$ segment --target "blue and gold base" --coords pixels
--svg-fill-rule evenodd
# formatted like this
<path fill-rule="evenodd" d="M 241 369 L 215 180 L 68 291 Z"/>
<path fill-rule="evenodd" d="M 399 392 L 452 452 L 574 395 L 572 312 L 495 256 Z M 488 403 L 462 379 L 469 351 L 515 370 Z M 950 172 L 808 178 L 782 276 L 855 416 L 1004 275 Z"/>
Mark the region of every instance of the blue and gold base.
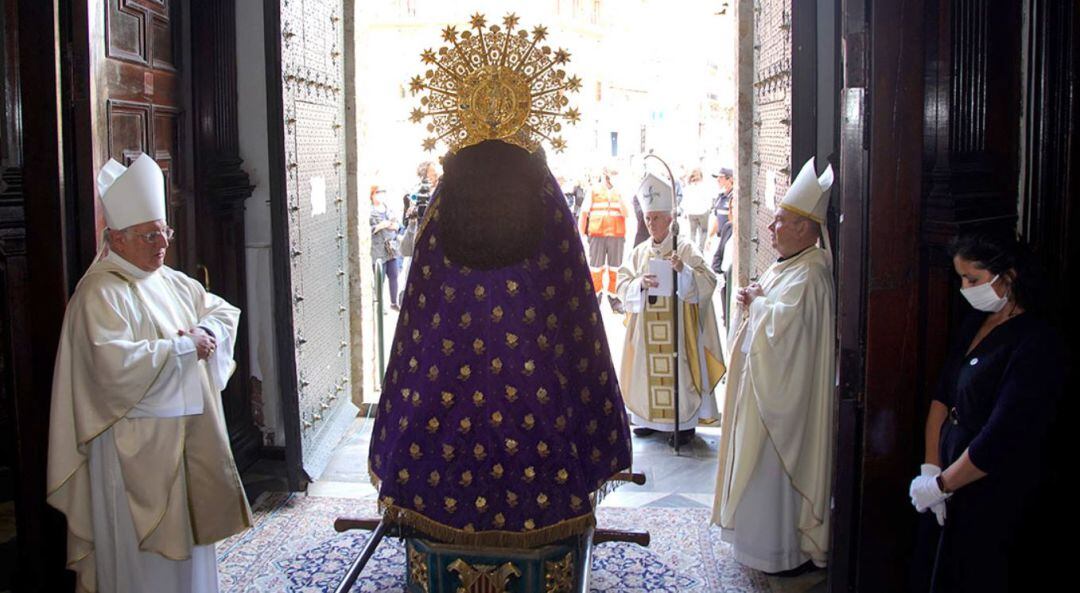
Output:
<path fill-rule="evenodd" d="M 533 549 L 487 548 L 474 548 L 442 544 L 418 538 L 406 538 L 407 562 L 407 593 L 572 593 L 580 577 L 585 538 L 575 538 L 558 543 Z"/>

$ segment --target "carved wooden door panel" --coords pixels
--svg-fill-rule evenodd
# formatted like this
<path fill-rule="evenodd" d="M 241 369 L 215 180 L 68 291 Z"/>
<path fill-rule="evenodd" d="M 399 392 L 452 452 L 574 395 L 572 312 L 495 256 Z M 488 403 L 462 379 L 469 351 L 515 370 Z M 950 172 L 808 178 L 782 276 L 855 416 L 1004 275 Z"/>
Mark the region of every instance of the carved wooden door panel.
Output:
<path fill-rule="evenodd" d="M 287 458 L 294 471 L 301 469 L 313 480 L 324 470 L 334 447 L 355 417 L 356 409 L 350 400 L 350 335 L 347 228 L 343 1 L 339 0 L 280 0 L 278 13 L 269 15 L 268 30 L 279 27 L 279 78 L 280 104 L 270 105 L 270 126 L 274 137 L 271 160 L 280 168 L 274 189 L 275 307 L 279 321 L 279 359 L 283 368 L 281 381 L 287 438 Z M 267 60 L 273 60 L 272 47 Z"/>
<path fill-rule="evenodd" d="M 194 251 L 191 188 L 191 156 L 188 109 L 189 84 L 186 80 L 181 57 L 182 16 L 179 4 L 172 0 L 89 0 L 86 15 L 88 82 L 75 81 L 76 89 L 84 83 L 86 109 L 76 109 L 76 120 L 89 137 L 80 138 L 80 200 L 94 200 L 92 204 L 81 204 L 79 210 L 88 218 L 93 212 L 95 237 L 105 225 L 91 182 L 109 157 L 127 166 L 142 153 L 151 154 L 165 173 L 168 224 L 177 230 L 165 264 L 196 276 Z M 90 226 L 88 221 L 81 225 L 84 234 Z M 83 259 L 86 264 L 88 250 L 84 248 Z"/>
<path fill-rule="evenodd" d="M 163 170 L 166 180 L 167 222 L 177 231 L 166 257 L 166 264 L 187 273 L 233 304 L 245 308 L 242 201 L 251 191 L 236 157 L 235 69 L 226 57 L 235 55 L 233 22 L 236 6 L 227 1 L 190 3 L 176 0 L 86 0 L 70 4 L 69 78 L 76 194 L 72 227 L 78 231 L 75 248 L 80 265 L 75 278 L 91 263 L 104 221 L 94 179 L 109 157 L 128 165 L 143 152 L 152 156 Z M 255 459 L 260 442 L 251 419 L 245 319 L 242 315 L 235 356 L 238 367 L 224 394 L 224 412 L 236 459 L 242 470 Z M 194 158 L 196 142 L 199 147 L 199 162 Z M 197 134 L 193 124 L 197 116 L 200 126 Z M 188 48 L 197 44 L 197 54 Z"/>

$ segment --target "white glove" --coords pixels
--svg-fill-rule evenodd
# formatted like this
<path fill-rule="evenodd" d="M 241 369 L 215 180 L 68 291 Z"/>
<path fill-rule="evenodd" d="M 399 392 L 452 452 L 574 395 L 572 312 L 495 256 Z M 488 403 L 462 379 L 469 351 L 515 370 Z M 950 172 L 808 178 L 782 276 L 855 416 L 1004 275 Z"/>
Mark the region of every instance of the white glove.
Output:
<path fill-rule="evenodd" d="M 937 482 L 937 476 L 925 475 L 921 475 L 912 481 L 909 491 L 912 503 L 917 511 L 921 513 L 937 504 L 942 502 L 947 499 L 949 495 L 941 491 Z"/>
<path fill-rule="evenodd" d="M 930 509 L 934 514 L 939 525 L 943 527 L 945 523 L 946 517 L 946 508 L 947 510 L 946 502 L 943 500 L 930 507 Z"/>
<path fill-rule="evenodd" d="M 921 513 L 930 510 L 934 513 L 939 525 L 943 527 L 946 517 L 946 504 L 944 500 L 932 505 L 928 508 L 919 509 L 916 505 L 916 510 Z M 931 477 L 935 478 L 942 473 L 941 468 L 933 464 L 922 464 L 920 470 L 920 477 Z M 917 477 L 912 483 L 911 488 L 914 489 L 915 483 L 919 478 Z M 914 506 L 917 504 L 913 495 L 912 501 Z"/>
<path fill-rule="evenodd" d="M 914 497 L 914 490 L 916 483 L 920 477 L 935 477 L 942 472 L 941 468 L 933 464 L 922 464 L 920 468 L 920 475 L 913 479 L 909 489 L 909 494 L 912 498 L 912 504 L 920 514 L 927 511 L 927 507 L 919 508 Z"/>

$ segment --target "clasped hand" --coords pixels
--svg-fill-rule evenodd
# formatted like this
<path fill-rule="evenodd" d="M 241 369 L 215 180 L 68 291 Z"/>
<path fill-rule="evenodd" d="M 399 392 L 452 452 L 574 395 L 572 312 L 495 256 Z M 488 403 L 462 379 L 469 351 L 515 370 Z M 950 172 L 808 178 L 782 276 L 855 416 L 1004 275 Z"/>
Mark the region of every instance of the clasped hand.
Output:
<path fill-rule="evenodd" d="M 920 475 L 913 479 L 909 488 L 909 495 L 913 505 L 917 512 L 921 513 L 931 510 L 935 515 L 938 523 L 943 527 L 946 517 L 946 500 L 952 495 L 941 491 L 937 479 L 942 471 L 938 466 L 931 464 L 922 464 Z"/>
<path fill-rule="evenodd" d="M 217 346 L 215 338 L 201 328 L 196 327 L 188 330 L 179 330 L 177 335 L 189 337 L 194 343 L 196 347 L 197 357 L 200 360 L 206 360 L 214 354 Z"/>
<path fill-rule="evenodd" d="M 764 291 L 760 284 L 754 282 L 745 287 L 738 290 L 736 294 L 736 300 L 739 305 L 744 308 L 749 307 L 750 303 L 756 298 L 764 296 Z"/>

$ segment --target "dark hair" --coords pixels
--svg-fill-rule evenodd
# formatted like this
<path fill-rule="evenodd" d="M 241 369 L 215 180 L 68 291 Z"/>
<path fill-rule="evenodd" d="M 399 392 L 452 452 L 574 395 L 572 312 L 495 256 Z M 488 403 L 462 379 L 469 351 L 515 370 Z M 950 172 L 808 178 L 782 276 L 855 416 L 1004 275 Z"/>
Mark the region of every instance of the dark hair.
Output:
<path fill-rule="evenodd" d="M 443 160 L 444 174 L 439 187 L 439 238 L 447 257 L 453 262 L 476 269 L 493 269 L 513 264 L 535 255 L 542 237 L 544 188 L 548 174 L 543 152 L 532 154 L 517 146 L 495 140 L 489 140 L 462 149 Z"/>
<path fill-rule="evenodd" d="M 422 161 L 417 167 L 416 172 L 417 178 L 424 178 L 431 167 L 435 166 L 434 162 L 430 161 Z"/>
<path fill-rule="evenodd" d="M 1043 304 L 1039 269 L 1029 251 L 1014 238 L 999 234 L 977 233 L 967 233 L 954 238 L 949 247 L 949 257 L 959 257 L 973 264 L 978 268 L 1004 277 L 1011 269 L 1015 274 L 1011 279 L 1011 291 L 1014 301 L 1026 310 L 1038 310 Z"/>

